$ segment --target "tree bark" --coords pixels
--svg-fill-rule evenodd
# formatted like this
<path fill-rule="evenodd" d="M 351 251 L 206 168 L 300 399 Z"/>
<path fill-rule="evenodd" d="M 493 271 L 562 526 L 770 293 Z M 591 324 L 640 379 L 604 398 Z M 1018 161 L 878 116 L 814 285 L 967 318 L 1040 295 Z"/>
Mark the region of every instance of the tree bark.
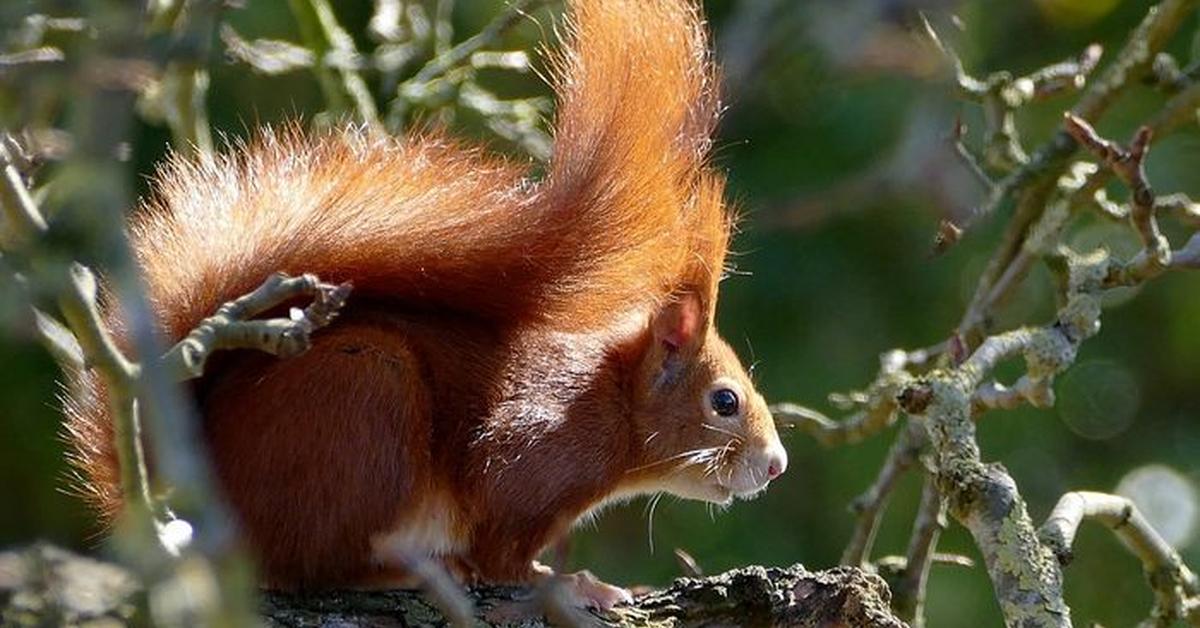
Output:
<path fill-rule="evenodd" d="M 849 566 L 814 572 L 797 565 L 786 568 L 745 567 L 707 578 L 680 578 L 668 587 L 639 594 L 633 604 L 608 613 L 587 615 L 595 625 L 630 626 L 760 626 L 900 628 L 906 625 L 889 611 L 890 593 L 881 579 Z M 138 616 L 146 606 L 146 595 L 128 571 L 115 565 L 76 555 L 46 544 L 0 553 L 0 626 L 118 626 L 139 622 Z M 442 626 L 447 624 L 437 607 L 418 591 L 344 591 L 315 594 L 263 593 L 260 610 L 267 626 L 306 627 Z M 528 589 L 517 587 L 479 587 L 469 592 L 477 611 L 477 626 L 547 626 L 537 597 Z"/>

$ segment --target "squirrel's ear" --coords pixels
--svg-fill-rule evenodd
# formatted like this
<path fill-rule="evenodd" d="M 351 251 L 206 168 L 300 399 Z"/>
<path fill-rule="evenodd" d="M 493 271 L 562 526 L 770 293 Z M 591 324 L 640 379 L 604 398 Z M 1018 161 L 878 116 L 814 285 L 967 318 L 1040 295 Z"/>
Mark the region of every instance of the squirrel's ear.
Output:
<path fill-rule="evenodd" d="M 686 292 L 662 306 L 652 319 L 651 326 L 655 340 L 661 346 L 672 351 L 687 351 L 698 345 L 705 330 L 708 313 L 701 302 L 701 298 L 695 292 Z"/>

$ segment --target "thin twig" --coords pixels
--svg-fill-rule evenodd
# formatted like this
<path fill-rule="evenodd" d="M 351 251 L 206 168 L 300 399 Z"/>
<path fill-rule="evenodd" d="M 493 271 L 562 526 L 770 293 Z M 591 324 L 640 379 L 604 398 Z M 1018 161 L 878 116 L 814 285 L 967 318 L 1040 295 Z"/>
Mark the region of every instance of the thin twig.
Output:
<path fill-rule="evenodd" d="M 912 352 L 892 351 L 880 355 L 880 371 L 868 390 L 853 395 L 855 400 L 853 404 L 863 406 L 858 412 L 839 422 L 814 409 L 799 404 L 786 402 L 771 405 L 770 409 L 779 427 L 798 428 L 814 437 L 825 446 L 832 446 L 857 443 L 891 426 L 897 417 L 898 397 L 908 386 L 913 379 L 906 369 L 907 365 L 925 361 L 942 351 L 942 345 Z M 831 401 L 838 405 L 850 407 L 839 401 L 838 396 L 831 395 Z"/>
<path fill-rule="evenodd" d="M 413 75 L 411 81 L 418 83 L 427 82 L 443 74 L 448 70 L 463 63 L 474 53 L 495 42 L 530 13 L 547 4 L 549 0 L 515 0 L 479 32 L 435 57 Z"/>
<path fill-rule="evenodd" d="M 203 374 L 207 358 L 217 350 L 240 349 L 254 349 L 282 357 L 292 357 L 309 349 L 311 332 L 329 324 L 337 315 L 349 294 L 352 286 L 348 283 L 337 285 L 325 284 L 312 274 L 292 278 L 277 272 L 254 291 L 222 305 L 214 315 L 205 319 L 160 359 L 161 365 L 179 381 L 199 377 Z M 261 313 L 301 296 L 313 297 L 313 301 L 304 310 L 294 309 L 291 317 L 266 320 L 249 320 Z"/>
<path fill-rule="evenodd" d="M 1183 248 L 1173 252 L 1171 266 L 1174 269 L 1200 269 L 1200 233 L 1195 233 L 1189 239 Z"/>
<path fill-rule="evenodd" d="M 1140 126 L 1127 148 L 1100 137 L 1088 122 L 1068 112 L 1065 116 L 1066 130 L 1079 142 L 1090 150 L 1130 189 L 1131 201 L 1130 219 L 1144 246 L 1138 257 L 1111 279 L 1112 283 L 1122 285 L 1137 283 L 1160 273 L 1170 265 L 1171 252 L 1170 245 L 1159 229 L 1156 217 L 1156 202 L 1155 195 L 1147 180 L 1144 165 L 1153 131 L 1149 126 Z"/>
<path fill-rule="evenodd" d="M 883 430 L 893 422 L 896 416 L 896 400 L 883 397 L 875 397 L 869 407 L 839 422 L 818 411 L 799 404 L 787 402 L 770 405 L 770 409 L 778 425 L 789 428 L 798 428 L 814 437 L 825 446 L 832 446 L 857 443 Z"/>
<path fill-rule="evenodd" d="M 163 61 L 164 69 L 159 84 L 162 92 L 160 102 L 167 122 L 172 132 L 176 149 L 186 154 L 193 152 L 207 153 L 212 151 L 212 135 L 207 116 L 208 61 L 212 48 L 212 40 L 220 14 L 226 4 L 221 0 L 196 0 L 187 4 L 182 0 L 168 0 L 150 3 L 151 12 L 146 34 L 153 37 L 168 37 L 172 40 Z"/>
<path fill-rule="evenodd" d="M 50 45 L 17 52 L 0 54 L 0 73 L 6 72 L 22 66 L 38 65 L 62 62 L 65 58 L 61 50 Z"/>
<path fill-rule="evenodd" d="M 928 577 L 932 565 L 938 558 L 935 552 L 939 536 L 946 525 L 946 510 L 944 501 L 934 479 L 927 476 L 923 486 L 921 500 L 906 554 L 904 568 L 893 589 L 893 607 L 899 616 L 915 628 L 925 626 L 924 610 Z"/>
<path fill-rule="evenodd" d="M 36 308 L 31 308 L 35 319 L 35 324 L 42 344 L 65 372 L 76 373 L 85 368 L 86 364 L 82 348 L 73 333 L 55 318 Z"/>
<path fill-rule="evenodd" d="M 352 38 L 339 24 L 329 0 L 288 0 L 299 27 L 302 37 L 315 56 L 316 61 L 314 69 L 330 111 L 339 115 L 353 115 L 373 129 L 381 129 L 378 113 L 371 95 L 362 77 L 354 70 L 347 67 L 335 67 L 329 62 L 332 55 L 351 57 L 358 55 Z"/>
<path fill-rule="evenodd" d="M 1098 44 L 1091 44 L 1076 58 L 1050 65 L 1025 76 L 1016 77 L 1005 71 L 992 73 L 983 79 L 978 79 L 967 73 L 960 58 L 949 45 L 943 42 L 928 20 L 922 15 L 923 24 L 926 35 L 944 55 L 953 69 L 960 95 L 982 104 L 985 121 L 984 138 L 984 156 L 988 165 L 999 173 L 1009 173 L 1027 163 L 1028 157 L 1022 147 L 1015 120 L 1015 111 L 1027 103 L 1069 90 L 1082 88 L 1101 57 L 1102 49 Z"/>
<path fill-rule="evenodd" d="M 1043 408 L 1053 407 L 1055 399 L 1051 379 L 1035 379 L 1023 374 L 1013 386 L 1009 387 L 996 381 L 986 382 L 977 389 L 972 399 L 972 412 L 977 415 L 991 409 L 1012 409 L 1026 403 L 1034 407 Z"/>
<path fill-rule="evenodd" d="M 682 548 L 675 548 L 673 552 L 681 572 L 686 577 L 698 578 L 703 576 L 703 570 L 696 559 L 692 555 Z"/>
<path fill-rule="evenodd" d="M 396 95 L 391 102 L 386 118 L 386 125 L 389 130 L 396 132 L 403 128 L 409 102 L 407 94 L 413 91 L 415 87 L 425 85 L 443 76 L 453 68 L 460 66 L 469 59 L 471 55 L 495 42 L 531 12 L 548 3 L 549 0 L 515 0 L 479 32 L 464 41 L 437 54 L 410 78 L 401 83 L 397 88 Z"/>
<path fill-rule="evenodd" d="M 924 432 L 924 427 L 911 421 L 897 436 L 887 454 L 875 480 L 869 488 L 851 503 L 851 509 L 858 516 L 855 528 L 840 560 L 841 564 L 859 566 L 869 563 L 873 542 L 889 498 L 900 478 L 913 467 L 927 441 Z"/>
<path fill-rule="evenodd" d="M 256 72 L 267 75 L 279 75 L 302 69 L 312 68 L 316 62 L 314 53 L 306 48 L 283 40 L 261 39 L 246 41 L 229 24 L 221 24 L 220 36 L 225 48 L 226 53 L 231 59 L 247 64 Z"/>
<path fill-rule="evenodd" d="M 996 183 L 987 173 L 977 159 L 962 142 L 967 130 L 962 118 L 957 116 L 949 138 L 952 146 L 962 162 L 975 177 L 988 191 L 996 187 Z"/>
<path fill-rule="evenodd" d="M 152 511 L 145 463 L 140 444 L 140 427 L 135 400 L 136 380 L 139 375 L 139 367 L 124 356 L 104 324 L 96 303 L 97 287 L 94 276 L 89 269 L 76 262 L 66 266 L 38 256 L 32 245 L 34 241 L 45 238 L 49 232 L 48 225 L 25 186 L 9 152 L 8 141 L 0 144 L 0 165 L 4 174 L 0 179 L 0 202 L 3 206 L 6 220 L 2 225 L 16 235 L 0 239 L 16 241 L 20 246 L 20 252 L 29 254 L 39 282 L 61 287 L 57 295 L 57 304 L 67 323 L 75 335 L 86 364 L 100 373 L 109 389 L 109 402 L 113 412 L 114 439 L 120 467 L 121 488 L 131 511 L 131 521 L 147 519 Z"/>

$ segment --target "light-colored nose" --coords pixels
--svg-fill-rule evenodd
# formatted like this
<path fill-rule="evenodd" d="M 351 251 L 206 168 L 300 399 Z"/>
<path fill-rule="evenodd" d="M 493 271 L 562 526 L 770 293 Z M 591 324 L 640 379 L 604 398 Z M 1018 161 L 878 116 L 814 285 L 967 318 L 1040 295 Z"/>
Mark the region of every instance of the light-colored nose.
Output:
<path fill-rule="evenodd" d="M 767 474 L 768 479 L 772 480 L 783 474 L 786 470 L 788 463 L 788 458 L 787 453 L 778 440 L 774 441 L 766 452 Z"/>

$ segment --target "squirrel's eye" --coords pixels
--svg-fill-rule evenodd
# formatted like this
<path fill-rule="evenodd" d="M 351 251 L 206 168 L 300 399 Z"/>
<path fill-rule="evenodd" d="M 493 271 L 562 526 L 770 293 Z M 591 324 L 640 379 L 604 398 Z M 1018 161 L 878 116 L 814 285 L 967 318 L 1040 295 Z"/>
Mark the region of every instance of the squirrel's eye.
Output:
<path fill-rule="evenodd" d="M 739 410 L 739 399 L 737 393 L 727 388 L 721 388 L 711 392 L 709 401 L 714 412 L 718 415 L 724 417 L 728 417 L 736 415 Z"/>

